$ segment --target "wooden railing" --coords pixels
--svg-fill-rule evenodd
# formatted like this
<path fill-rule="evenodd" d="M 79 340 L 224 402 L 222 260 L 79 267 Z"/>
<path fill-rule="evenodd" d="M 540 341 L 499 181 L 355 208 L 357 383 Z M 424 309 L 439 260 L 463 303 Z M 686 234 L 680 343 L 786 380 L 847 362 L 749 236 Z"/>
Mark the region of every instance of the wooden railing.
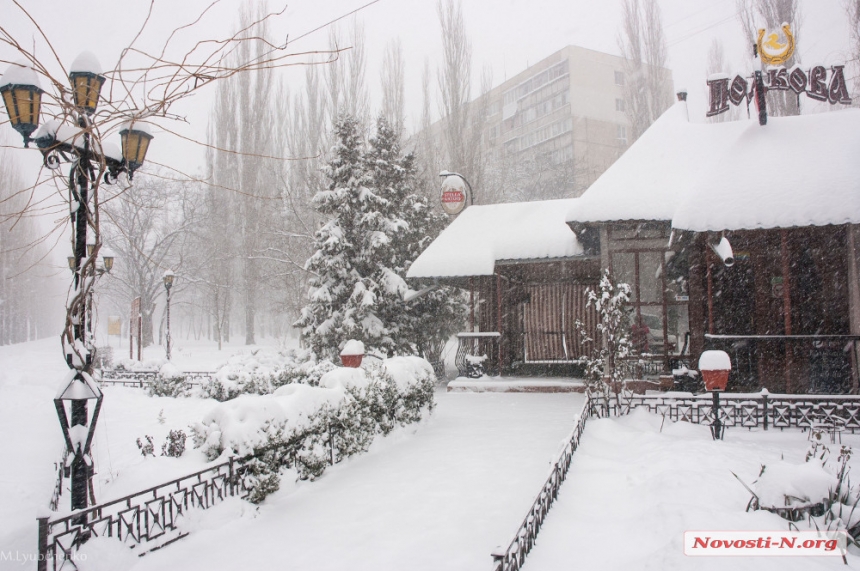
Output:
<path fill-rule="evenodd" d="M 553 504 L 570 467 L 573 455 L 578 448 L 587 420 L 593 412 L 588 396 L 573 431 L 567 439 L 564 448 L 560 453 L 553 464 L 550 474 L 532 504 L 513 537 L 506 547 L 501 546 L 492 553 L 494 571 L 516 571 L 520 569 L 527 555 L 534 545 L 539 531 L 549 510 Z"/>

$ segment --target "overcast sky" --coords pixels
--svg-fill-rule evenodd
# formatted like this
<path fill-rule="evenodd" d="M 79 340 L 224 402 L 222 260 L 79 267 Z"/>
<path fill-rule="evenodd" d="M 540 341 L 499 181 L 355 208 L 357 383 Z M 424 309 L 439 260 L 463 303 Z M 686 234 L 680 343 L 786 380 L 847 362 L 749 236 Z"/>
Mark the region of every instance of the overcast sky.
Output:
<path fill-rule="evenodd" d="M 616 54 L 621 0 L 463 0 L 462 4 L 473 53 L 473 95 L 477 95 L 482 67 L 491 67 L 495 85 L 568 44 Z M 669 51 L 668 66 L 672 69 L 676 88 L 685 86 L 690 92 L 691 120 L 704 120 L 706 89 L 705 69 L 708 49 L 713 38 L 722 38 L 732 71 L 750 71 L 736 13 L 735 0 L 660 0 Z M 84 49 L 95 53 L 105 68 L 112 68 L 121 52 L 141 26 L 150 4 L 148 0 L 79 0 L 67 2 L 21 1 L 49 38 L 66 67 Z M 378 106 L 379 66 L 385 45 L 393 38 L 401 38 L 406 58 L 407 104 L 407 127 L 417 124 L 420 114 L 422 69 L 427 58 L 435 71 L 442 54 L 436 0 L 379 0 L 354 15 L 364 24 L 367 44 L 368 80 L 374 109 Z M 801 0 L 803 15 L 798 44 L 803 65 L 820 62 L 830 65 L 847 59 L 848 30 L 841 0 Z M 332 20 L 368 4 L 369 0 L 296 0 L 286 5 L 286 13 L 271 24 L 274 39 L 296 38 Z M 146 50 L 159 49 L 174 27 L 192 22 L 211 0 L 155 0 L 152 18 L 137 45 Z M 190 45 L 195 40 L 225 36 L 237 26 L 240 0 L 221 0 L 198 24 L 176 37 L 177 48 Z M 203 165 L 203 149 L 156 130 L 150 158 L 192 173 Z M 24 44 L 35 47 L 40 60 L 49 56 L 48 48 L 12 0 L 0 0 L 0 22 Z M 211 87 L 173 109 L 188 119 L 188 125 L 168 125 L 188 137 L 203 140 L 213 91 Z M 290 47 L 295 51 L 326 48 L 327 28 L 295 41 Z M 39 165 L 37 153 L 15 153 L 28 165 Z M 0 47 L 0 60 L 18 59 L 6 46 Z M 289 82 L 299 87 L 301 76 L 288 74 Z M 270 10 L 280 10 L 285 4 L 268 1 Z M 20 147 L 17 135 L 5 138 Z"/>

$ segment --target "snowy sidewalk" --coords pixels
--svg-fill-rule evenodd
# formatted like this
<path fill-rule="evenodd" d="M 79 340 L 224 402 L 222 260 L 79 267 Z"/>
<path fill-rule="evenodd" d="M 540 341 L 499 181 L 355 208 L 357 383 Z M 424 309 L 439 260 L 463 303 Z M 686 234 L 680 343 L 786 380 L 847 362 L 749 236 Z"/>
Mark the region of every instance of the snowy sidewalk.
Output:
<path fill-rule="evenodd" d="M 662 418 L 640 410 L 627 417 L 589 420 L 566 480 L 524 565 L 524 571 L 568 571 L 573 568 L 604 571 L 657 570 L 805 570 L 857 568 L 858 559 L 850 555 L 848 568 L 839 557 L 685 557 L 682 537 L 687 530 L 787 530 L 786 522 L 771 512 L 744 512 L 750 496 L 729 472 L 733 471 L 747 483 L 756 479 L 762 465 L 777 462 L 783 453 L 787 462 L 803 464 L 808 435 L 797 430 L 754 432 L 736 428 L 729 429 L 723 442 L 713 442 L 708 427 L 667 421 L 660 432 Z M 859 448 L 860 435 L 844 435 L 844 444 Z M 852 460 L 856 472 L 860 467 Z"/>
<path fill-rule="evenodd" d="M 490 553 L 497 544 L 508 541 L 547 475 L 551 458 L 572 427 L 584 397 L 574 394 L 457 394 L 439 392 L 437 409 L 432 418 L 413 429 L 380 440 L 368 454 L 354 458 L 327 471 L 319 481 L 290 486 L 269 497 L 258 510 L 249 504 L 233 500 L 195 516 L 197 529 L 184 540 L 140 559 L 129 554 L 119 561 L 117 551 L 103 544 L 103 558 L 95 548 L 89 556 L 87 569 L 111 568 L 118 564 L 136 571 L 174 569 L 215 571 L 233 569 L 333 571 L 363 569 L 378 571 L 457 570 L 490 569 L 492 562 Z"/>

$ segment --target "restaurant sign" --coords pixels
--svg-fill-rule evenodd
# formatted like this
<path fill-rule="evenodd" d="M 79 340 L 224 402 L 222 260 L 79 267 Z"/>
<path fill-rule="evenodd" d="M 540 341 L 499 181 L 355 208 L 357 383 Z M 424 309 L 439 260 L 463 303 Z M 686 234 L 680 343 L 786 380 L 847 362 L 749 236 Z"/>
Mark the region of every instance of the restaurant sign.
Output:
<path fill-rule="evenodd" d="M 729 110 L 729 102 L 738 107 L 745 99 L 748 104 L 754 100 L 758 104 L 762 125 L 766 120 L 763 95 L 769 90 L 780 91 L 792 91 L 799 97 L 802 92 L 808 97 L 818 101 L 827 101 L 831 104 L 851 104 L 848 92 L 843 65 L 835 65 L 828 68 L 818 65 L 805 70 L 796 65 L 788 69 L 783 64 L 793 56 L 795 47 L 794 38 L 788 24 L 783 24 L 782 28 L 783 42 L 777 33 L 767 34 L 766 30 L 760 28 L 755 48 L 757 55 L 766 67 L 764 71 L 757 71 L 749 76 L 736 75 L 733 79 L 724 75 L 715 75 L 708 79 L 709 93 L 709 104 L 708 117 L 716 116 Z"/>
<path fill-rule="evenodd" d="M 463 211 L 466 205 L 467 193 L 466 184 L 463 178 L 456 174 L 451 173 L 444 175 L 441 191 L 441 202 L 443 210 L 446 214 L 453 216 L 458 214 Z"/>

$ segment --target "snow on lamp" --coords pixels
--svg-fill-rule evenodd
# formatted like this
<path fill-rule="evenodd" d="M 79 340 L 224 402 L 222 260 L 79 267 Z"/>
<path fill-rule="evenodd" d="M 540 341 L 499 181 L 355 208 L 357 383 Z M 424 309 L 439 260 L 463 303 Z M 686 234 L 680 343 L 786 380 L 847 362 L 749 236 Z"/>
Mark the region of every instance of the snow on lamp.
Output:
<path fill-rule="evenodd" d="M 97 108 L 100 91 L 106 79 L 101 73 L 101 67 L 97 59 L 91 52 L 85 51 L 80 54 L 73 62 L 70 69 L 69 78 L 71 84 L 75 106 L 81 111 L 89 115 L 93 114 Z"/>
<path fill-rule="evenodd" d="M 38 76 L 34 70 L 27 64 L 23 63 L 12 63 L 0 79 L 0 92 L 12 127 L 22 135 L 26 147 L 29 147 L 30 135 L 38 128 L 42 93 L 44 93 L 40 86 Z"/>
<path fill-rule="evenodd" d="M 344 367 L 357 368 L 361 365 L 365 351 L 362 341 L 352 340 L 347 341 L 343 349 L 340 353 L 341 360 Z"/>
<path fill-rule="evenodd" d="M 83 371 L 70 370 L 62 382 L 54 400 L 69 455 L 72 459 L 70 468 L 72 497 L 71 501 L 73 510 L 87 508 L 88 488 L 93 463 L 90 453 L 91 446 L 103 398 L 103 393 L 90 375 Z M 88 413 L 89 401 L 94 401 L 94 408 L 91 417 Z"/>
<path fill-rule="evenodd" d="M 725 351 L 709 350 L 702 353 L 699 362 L 699 368 L 702 374 L 707 391 L 721 390 L 725 390 L 731 369 L 731 361 L 729 356 Z"/>

